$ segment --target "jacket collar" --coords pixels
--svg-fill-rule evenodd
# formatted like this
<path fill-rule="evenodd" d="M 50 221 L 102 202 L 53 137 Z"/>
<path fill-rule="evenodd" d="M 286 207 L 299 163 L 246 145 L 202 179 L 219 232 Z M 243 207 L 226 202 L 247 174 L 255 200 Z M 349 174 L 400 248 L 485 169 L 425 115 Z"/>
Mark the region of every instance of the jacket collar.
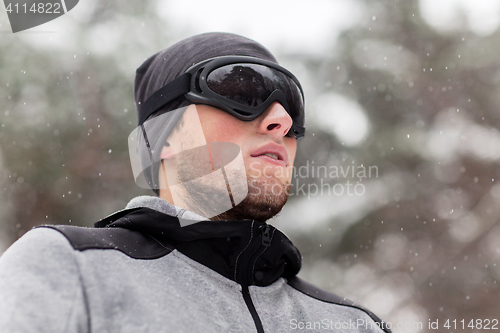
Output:
<path fill-rule="evenodd" d="M 250 220 L 216 221 L 202 221 L 182 227 L 177 217 L 146 207 L 132 207 L 118 212 L 96 223 L 96 227 L 123 228 L 140 232 L 147 235 L 165 247 L 175 249 L 194 260 L 208 267 L 222 275 L 241 284 L 267 286 L 281 277 L 293 276 L 297 274 L 301 266 L 301 259 L 300 252 L 284 234 L 273 226 Z"/>

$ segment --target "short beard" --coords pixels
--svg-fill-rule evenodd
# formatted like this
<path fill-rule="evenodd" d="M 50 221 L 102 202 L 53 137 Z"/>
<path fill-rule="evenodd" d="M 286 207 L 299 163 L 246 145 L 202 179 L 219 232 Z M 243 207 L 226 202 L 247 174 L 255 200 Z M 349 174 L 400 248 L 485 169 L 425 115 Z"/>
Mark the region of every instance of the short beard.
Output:
<path fill-rule="evenodd" d="M 231 209 L 225 212 L 211 218 L 212 221 L 251 219 L 263 223 L 277 215 L 288 200 L 291 186 L 290 184 L 285 185 L 281 184 L 276 180 L 273 182 L 264 181 L 257 179 L 248 179 L 248 195 L 243 201 Z"/>
<path fill-rule="evenodd" d="M 177 177 L 177 183 L 182 185 L 182 193 L 180 193 L 186 209 L 208 218 L 213 221 L 251 219 L 263 223 L 278 214 L 288 199 L 291 187 L 291 183 L 283 184 L 279 178 L 269 177 L 251 178 L 247 172 L 247 181 L 237 182 L 233 181 L 231 187 L 220 184 L 210 184 L 197 177 L 201 166 L 209 166 L 203 150 L 191 150 L 178 157 L 177 164 L 178 170 Z M 222 208 L 218 206 L 217 202 L 227 202 L 228 194 L 234 207 L 221 213 Z M 235 171 L 225 168 L 228 178 L 234 180 L 241 175 Z M 247 196 L 238 204 L 234 206 L 234 198 L 240 198 L 248 192 Z M 207 168 L 203 173 L 209 173 Z"/>
<path fill-rule="evenodd" d="M 220 208 L 215 203 L 219 199 L 230 196 L 233 203 L 233 195 L 238 189 L 229 187 L 223 188 L 200 182 L 194 182 L 184 183 L 184 194 L 182 197 L 186 204 L 186 208 L 206 217 L 211 217 L 210 220 L 214 221 L 251 219 L 263 223 L 275 216 L 279 213 L 288 200 L 291 184 L 284 185 L 277 179 L 269 178 L 264 180 L 247 178 L 248 194 L 241 202 L 232 208 L 220 214 Z"/>

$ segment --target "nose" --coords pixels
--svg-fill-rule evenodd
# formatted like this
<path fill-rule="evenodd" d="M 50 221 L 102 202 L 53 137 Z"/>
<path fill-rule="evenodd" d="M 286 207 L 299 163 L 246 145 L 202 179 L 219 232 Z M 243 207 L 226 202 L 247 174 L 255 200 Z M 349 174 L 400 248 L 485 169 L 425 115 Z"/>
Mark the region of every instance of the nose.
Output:
<path fill-rule="evenodd" d="M 271 104 L 261 116 L 262 120 L 259 124 L 259 132 L 266 134 L 270 134 L 282 137 L 286 135 L 290 129 L 293 123 L 292 119 L 283 106 L 279 102 L 275 102 Z"/>

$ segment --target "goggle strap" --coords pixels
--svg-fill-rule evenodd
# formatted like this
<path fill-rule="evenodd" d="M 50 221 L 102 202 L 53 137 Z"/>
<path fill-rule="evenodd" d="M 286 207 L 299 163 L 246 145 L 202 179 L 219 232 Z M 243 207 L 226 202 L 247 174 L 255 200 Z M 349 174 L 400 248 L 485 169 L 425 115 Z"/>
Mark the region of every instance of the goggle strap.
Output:
<path fill-rule="evenodd" d="M 184 73 L 158 90 L 154 93 L 140 106 L 139 119 L 139 126 L 143 124 L 149 116 L 176 98 L 185 94 L 189 92 L 190 88 L 191 74 L 187 73 Z"/>

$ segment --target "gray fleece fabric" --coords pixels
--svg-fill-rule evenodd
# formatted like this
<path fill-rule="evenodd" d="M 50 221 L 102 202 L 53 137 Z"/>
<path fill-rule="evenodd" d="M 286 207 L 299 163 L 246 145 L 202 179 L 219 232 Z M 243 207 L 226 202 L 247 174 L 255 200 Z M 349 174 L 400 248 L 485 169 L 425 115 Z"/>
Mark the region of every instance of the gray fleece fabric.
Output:
<path fill-rule="evenodd" d="M 160 258 L 144 260 L 134 259 L 119 251 L 111 249 L 90 249 L 83 251 L 75 250 L 63 234 L 51 228 L 37 228 L 28 232 L 10 247 L 0 258 L 0 332 L 132 332 L 256 332 L 256 326 L 242 296 L 240 285 L 175 250 Z M 249 286 L 250 295 L 266 332 L 382 332 L 365 312 L 355 308 L 329 303 L 312 298 L 289 286 L 283 278 L 266 287 Z M 165 213 L 171 208 L 151 197 L 135 198 L 127 208 L 137 207 L 138 203 Z"/>

